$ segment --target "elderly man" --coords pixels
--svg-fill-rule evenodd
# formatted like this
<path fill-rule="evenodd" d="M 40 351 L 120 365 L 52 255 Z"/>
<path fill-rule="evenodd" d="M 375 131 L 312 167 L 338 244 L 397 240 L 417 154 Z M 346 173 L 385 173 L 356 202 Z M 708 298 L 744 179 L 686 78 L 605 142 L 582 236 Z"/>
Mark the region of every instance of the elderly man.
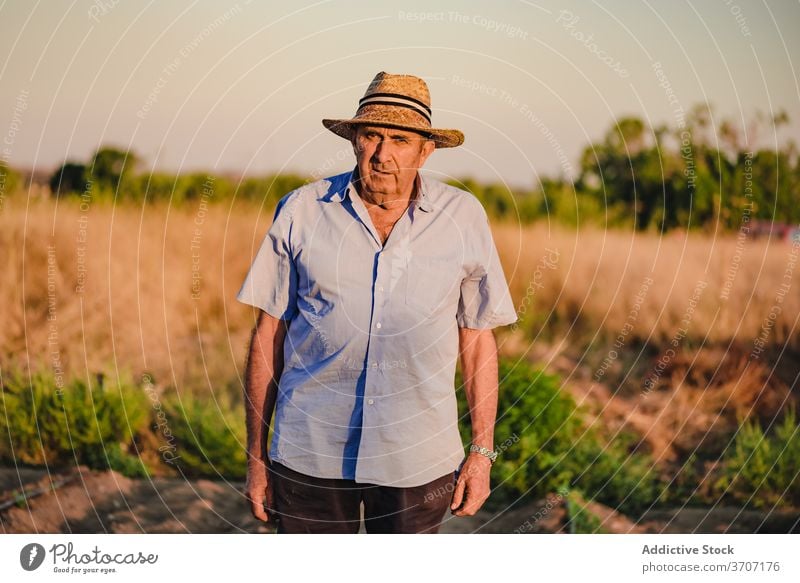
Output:
<path fill-rule="evenodd" d="M 253 515 L 264 522 L 276 518 L 279 533 L 359 532 L 362 506 L 367 533 L 437 533 L 448 507 L 457 516 L 473 515 L 489 496 L 498 382 L 496 345 L 492 329 L 517 320 L 483 206 L 473 195 L 417 173 L 435 149 L 459 146 L 464 138 L 460 131 L 432 128 L 428 86 L 418 77 L 381 72 L 372 80 L 352 119 L 323 120 L 324 126 L 352 143 L 357 162 L 354 170 L 309 184 L 285 195 L 278 203 L 273 220 L 237 298 L 260 309 L 252 337 L 246 372 L 246 414 L 248 434 L 248 470 L 245 490 Z M 453 375 L 460 354 L 473 438 L 466 458 L 459 431 Z M 272 444 L 266 440 L 275 410 Z"/>

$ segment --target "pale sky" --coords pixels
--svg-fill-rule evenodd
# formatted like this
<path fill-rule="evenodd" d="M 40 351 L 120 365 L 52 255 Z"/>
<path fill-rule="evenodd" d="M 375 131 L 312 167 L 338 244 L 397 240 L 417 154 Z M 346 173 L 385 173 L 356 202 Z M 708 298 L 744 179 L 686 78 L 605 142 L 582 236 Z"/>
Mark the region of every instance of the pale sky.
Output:
<path fill-rule="evenodd" d="M 351 117 L 370 80 L 380 71 L 415 74 L 426 79 L 431 89 L 434 126 L 461 129 L 467 137 L 463 147 L 434 153 L 425 168 L 442 178 L 470 176 L 532 188 L 537 178 L 575 169 L 583 146 L 600 138 L 616 117 L 635 113 L 654 123 L 676 124 L 675 110 L 709 100 L 715 107 L 717 123 L 723 118 L 751 119 L 756 111 L 787 110 L 794 124 L 783 133 L 800 136 L 799 42 L 800 3 L 745 1 L 548 2 L 404 1 L 247 2 L 95 0 L 70 2 L 15 0 L 0 3 L 0 157 L 14 166 L 53 169 L 66 159 L 85 161 L 101 143 L 134 149 L 149 166 L 169 171 L 229 171 L 259 174 L 284 170 L 326 176 L 350 169 L 354 162 L 348 142 L 323 129 L 322 117 Z M 767 147 L 774 137 L 760 136 Z"/>

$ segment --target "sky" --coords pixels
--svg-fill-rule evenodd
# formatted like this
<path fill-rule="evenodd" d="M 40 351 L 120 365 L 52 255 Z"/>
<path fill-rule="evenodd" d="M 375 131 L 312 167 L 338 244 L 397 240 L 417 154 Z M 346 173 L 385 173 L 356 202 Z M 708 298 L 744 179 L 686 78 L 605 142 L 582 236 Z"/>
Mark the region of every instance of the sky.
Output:
<path fill-rule="evenodd" d="M 583 148 L 601 139 L 614 120 L 630 114 L 673 127 L 681 121 L 678 112 L 703 102 L 712 103 L 715 125 L 727 118 L 741 125 L 760 112 L 787 111 L 792 122 L 780 135 L 760 135 L 761 147 L 800 134 L 800 35 L 800 2 L 718 1 L 631 2 L 427 1 L 390 2 L 341 0 L 311 2 L 102 0 L 60 1 L 0 0 L 0 159 L 14 167 L 53 170 L 66 160 L 85 162 L 101 144 L 131 149 L 144 159 L 142 170 L 231 172 L 255 175 L 290 171 L 322 177 L 349 170 L 355 163 L 349 143 L 323 128 L 321 118 L 351 118 L 371 79 L 379 72 L 415 74 L 426 80 L 431 91 L 434 127 L 462 129 L 467 139 L 462 147 L 434 152 L 424 168 L 440 179 L 470 176 L 485 181 L 532 188 L 542 176 L 574 176 Z"/>

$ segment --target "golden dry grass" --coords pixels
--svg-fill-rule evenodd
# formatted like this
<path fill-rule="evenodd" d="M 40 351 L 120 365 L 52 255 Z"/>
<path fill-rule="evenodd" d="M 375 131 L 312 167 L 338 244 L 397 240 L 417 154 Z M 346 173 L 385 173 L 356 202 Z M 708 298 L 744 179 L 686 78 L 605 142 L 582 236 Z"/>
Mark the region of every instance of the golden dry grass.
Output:
<path fill-rule="evenodd" d="M 252 204 L 209 204 L 200 222 L 200 202 L 174 208 L 163 205 L 134 206 L 93 203 L 84 211 L 76 201 L 26 200 L 23 195 L 8 198 L 0 215 L 0 260 L 6 271 L 0 281 L 1 306 L 0 348 L 3 365 L 61 366 L 65 374 L 86 376 L 101 369 L 114 375 L 116 366 L 138 374 L 150 370 L 159 381 L 201 390 L 229 382 L 241 373 L 254 312 L 234 299 L 272 217 L 272 209 L 260 209 Z M 495 236 L 517 306 L 540 314 L 546 326 L 569 341 L 567 323 L 578 314 L 585 330 L 599 330 L 612 339 L 631 324 L 624 341 L 632 344 L 634 337 L 662 345 L 676 336 L 698 281 L 707 281 L 688 327 L 688 337 L 718 344 L 734 339 L 746 345 L 758 337 L 780 288 L 791 249 L 788 244 L 746 241 L 727 301 L 719 298 L 736 255 L 736 239 L 730 235 L 714 238 L 701 234 L 660 236 L 584 229 L 576 231 L 541 223 L 533 226 L 495 225 Z M 800 309 L 795 273 L 794 282 L 766 339 L 768 344 L 797 343 L 796 319 Z M 77 293 L 82 216 L 86 227 L 84 291 Z M 646 277 L 653 279 L 633 322 L 630 311 Z M 202 285 L 195 299 L 191 293 L 194 251 Z M 543 264 L 548 249 L 558 251 L 557 261 Z M 528 286 L 533 278 L 542 288 Z"/>
<path fill-rule="evenodd" d="M 113 374 L 117 366 L 138 374 L 149 370 L 159 382 L 201 387 L 229 381 L 242 366 L 254 313 L 234 299 L 273 213 L 268 209 L 262 214 L 252 205 L 230 211 L 228 205 L 208 205 L 203 215 L 199 203 L 178 209 L 159 204 L 140 207 L 93 203 L 85 213 L 76 202 L 32 201 L 29 208 L 23 199 L 8 200 L 0 219 L 0 253 L 6 273 L 0 281 L 0 291 L 4 298 L 0 336 L 3 363 L 54 367 L 57 350 L 66 375 L 87 375 L 99 370 Z M 83 292 L 78 294 L 81 217 L 86 216 L 85 283 Z M 199 291 L 193 298 L 193 264 L 201 277 Z"/>
<path fill-rule="evenodd" d="M 654 345 L 664 345 L 685 335 L 695 344 L 699 341 L 715 344 L 733 341 L 756 348 L 755 340 L 761 338 L 770 346 L 788 344 L 796 348 L 800 339 L 797 320 L 800 310 L 800 249 L 782 241 L 746 240 L 738 246 L 735 234 L 713 236 L 701 233 L 670 233 L 661 235 L 592 229 L 571 230 L 543 223 L 528 227 L 505 224 L 495 226 L 495 238 L 518 309 L 529 313 L 534 309 L 545 322 L 555 320 L 559 325 L 557 332 L 563 334 L 562 325 L 578 316 L 582 326 L 591 332 L 598 331 L 613 339 L 621 334 L 626 345 L 634 338 L 647 339 Z M 785 283 L 792 283 L 788 293 L 780 287 Z M 557 261 L 551 260 L 556 251 Z"/>

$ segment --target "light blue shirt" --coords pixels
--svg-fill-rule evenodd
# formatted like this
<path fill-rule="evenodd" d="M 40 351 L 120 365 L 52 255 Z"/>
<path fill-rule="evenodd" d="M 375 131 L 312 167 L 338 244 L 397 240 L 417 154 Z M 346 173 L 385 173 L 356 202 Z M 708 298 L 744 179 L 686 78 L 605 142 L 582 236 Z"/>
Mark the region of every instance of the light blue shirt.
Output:
<path fill-rule="evenodd" d="M 466 455 L 459 433 L 454 379 L 458 352 L 458 327 L 485 329 L 511 324 L 517 319 L 484 208 L 473 194 L 417 173 L 417 194 L 383 245 L 362 200 L 350 182 L 355 170 L 308 184 L 286 194 L 277 205 L 273 221 L 236 299 L 290 322 L 284 346 L 284 368 L 280 378 L 269 458 L 307 475 L 400 487 L 420 486 L 455 470 Z"/>

